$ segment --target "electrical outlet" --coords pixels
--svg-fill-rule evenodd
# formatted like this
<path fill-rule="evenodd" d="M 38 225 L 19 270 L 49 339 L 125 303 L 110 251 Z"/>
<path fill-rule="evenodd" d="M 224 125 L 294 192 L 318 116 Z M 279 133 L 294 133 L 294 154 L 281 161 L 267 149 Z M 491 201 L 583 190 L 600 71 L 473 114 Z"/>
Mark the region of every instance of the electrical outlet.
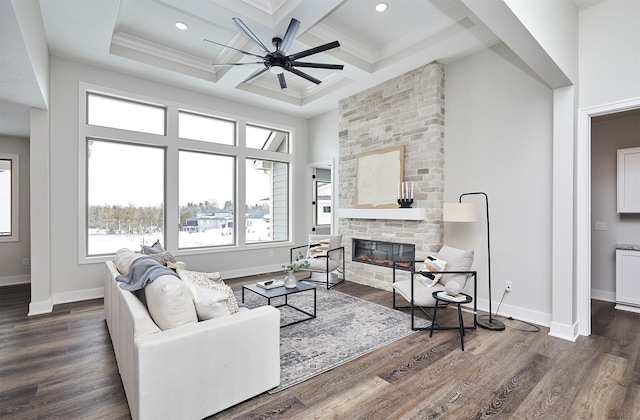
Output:
<path fill-rule="evenodd" d="M 29 258 L 23 258 L 22 261 L 22 265 L 24 266 L 28 266 L 29 264 Z"/>
<path fill-rule="evenodd" d="M 269 257 L 273 257 L 274 255 L 273 251 L 269 251 L 268 255 Z"/>
<path fill-rule="evenodd" d="M 512 291 L 512 281 L 506 281 L 505 286 L 505 291 L 510 292 Z"/>

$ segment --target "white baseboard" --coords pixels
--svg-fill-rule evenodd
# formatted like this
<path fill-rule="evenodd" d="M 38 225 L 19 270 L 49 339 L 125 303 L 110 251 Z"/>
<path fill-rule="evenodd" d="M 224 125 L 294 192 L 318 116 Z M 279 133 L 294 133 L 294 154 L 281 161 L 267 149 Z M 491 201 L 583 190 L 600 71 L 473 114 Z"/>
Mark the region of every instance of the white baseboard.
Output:
<path fill-rule="evenodd" d="M 615 292 L 609 291 L 599 290 L 595 289 L 591 289 L 591 298 L 597 300 L 609 302 L 615 302 Z"/>
<path fill-rule="evenodd" d="M 241 268 L 239 269 L 220 272 L 222 279 L 230 279 L 248 276 L 250 276 L 277 272 L 282 273 L 282 279 L 285 275 L 282 271 L 282 264 L 275 265 L 271 265 L 256 267 Z"/>
<path fill-rule="evenodd" d="M 503 317 L 511 317 L 515 319 L 546 327 L 550 327 L 551 319 L 551 314 L 531 310 L 503 303 L 500 307 L 497 315 Z M 484 299 L 478 299 L 478 310 L 488 312 L 489 310 L 488 300 Z M 498 302 L 492 302 L 492 312 L 498 310 Z"/>
<path fill-rule="evenodd" d="M 99 287 L 101 288 L 88 289 L 70 292 L 58 293 L 54 293 L 52 297 L 49 300 L 37 302 L 31 302 L 29 305 L 29 309 L 28 316 L 31 316 L 51 313 L 53 309 L 54 304 L 60 304 L 102 298 L 104 297 L 104 287 Z"/>
<path fill-rule="evenodd" d="M 636 313 L 640 313 L 640 307 L 618 303 L 617 305 L 616 303 L 615 309 L 620 310 L 622 310 Z"/>
<path fill-rule="evenodd" d="M 53 302 L 51 298 L 49 300 L 37 302 L 31 302 L 29 305 L 29 309 L 28 316 L 31 316 L 44 314 L 51 313 L 53 309 Z"/>
<path fill-rule="evenodd" d="M 577 322 L 572 325 L 565 324 L 561 324 L 556 322 L 552 322 L 550 326 L 550 330 L 549 335 L 558 338 L 564 339 L 570 341 L 575 342 L 579 335 L 578 326 Z"/>
<path fill-rule="evenodd" d="M 5 286 L 13 285 L 30 283 L 31 279 L 30 275 L 20 275 L 18 276 L 12 276 L 0 277 L 0 287 Z"/>
<path fill-rule="evenodd" d="M 104 296 L 104 287 L 99 287 L 101 288 L 87 289 L 69 292 L 58 293 L 54 293 L 53 298 L 53 304 L 59 304 L 89 300 L 103 298 Z"/>

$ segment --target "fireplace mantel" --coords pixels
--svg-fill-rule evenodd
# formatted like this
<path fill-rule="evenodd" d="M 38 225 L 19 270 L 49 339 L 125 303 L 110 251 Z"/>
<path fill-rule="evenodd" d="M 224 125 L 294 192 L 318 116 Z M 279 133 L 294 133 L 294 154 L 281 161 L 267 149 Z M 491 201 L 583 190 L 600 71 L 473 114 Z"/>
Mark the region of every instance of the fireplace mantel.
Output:
<path fill-rule="evenodd" d="M 426 220 L 426 208 L 395 208 L 373 209 L 351 208 L 340 208 L 338 211 L 338 217 L 348 219 L 373 219 L 396 220 Z"/>

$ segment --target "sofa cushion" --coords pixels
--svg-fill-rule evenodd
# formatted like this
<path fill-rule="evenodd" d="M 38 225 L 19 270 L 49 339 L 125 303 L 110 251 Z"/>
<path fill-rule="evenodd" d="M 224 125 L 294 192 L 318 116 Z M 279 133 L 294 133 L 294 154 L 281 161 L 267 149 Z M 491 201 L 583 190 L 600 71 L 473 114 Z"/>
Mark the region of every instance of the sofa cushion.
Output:
<path fill-rule="evenodd" d="M 162 275 L 146 285 L 144 289 L 147 306 L 150 314 L 156 324 L 160 329 L 165 330 L 175 328 L 185 324 L 196 323 L 198 319 L 193 301 L 187 285 L 178 277 L 170 275 Z"/>
<path fill-rule="evenodd" d="M 177 269 L 176 272 L 189 288 L 199 321 L 208 320 L 232 314 L 238 312 L 238 305 L 234 294 L 231 288 L 222 281 L 219 273 L 206 273 Z"/>

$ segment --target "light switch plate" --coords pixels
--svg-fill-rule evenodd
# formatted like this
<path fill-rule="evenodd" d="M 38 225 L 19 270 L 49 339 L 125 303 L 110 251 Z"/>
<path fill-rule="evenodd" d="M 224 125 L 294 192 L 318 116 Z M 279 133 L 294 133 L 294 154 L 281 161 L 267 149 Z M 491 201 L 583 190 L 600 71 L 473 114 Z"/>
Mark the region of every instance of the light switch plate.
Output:
<path fill-rule="evenodd" d="M 598 231 L 606 231 L 607 229 L 607 222 L 595 222 L 595 230 Z"/>

